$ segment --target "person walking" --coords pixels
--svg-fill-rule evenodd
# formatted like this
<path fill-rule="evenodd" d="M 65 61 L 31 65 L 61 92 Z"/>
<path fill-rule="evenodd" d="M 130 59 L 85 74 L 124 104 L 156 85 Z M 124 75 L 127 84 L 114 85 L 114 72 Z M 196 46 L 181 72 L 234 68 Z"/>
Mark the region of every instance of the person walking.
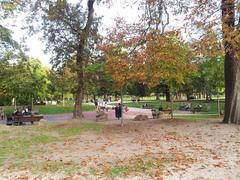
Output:
<path fill-rule="evenodd" d="M 122 116 L 122 108 L 120 102 L 115 108 L 115 117 L 119 120 Z"/>

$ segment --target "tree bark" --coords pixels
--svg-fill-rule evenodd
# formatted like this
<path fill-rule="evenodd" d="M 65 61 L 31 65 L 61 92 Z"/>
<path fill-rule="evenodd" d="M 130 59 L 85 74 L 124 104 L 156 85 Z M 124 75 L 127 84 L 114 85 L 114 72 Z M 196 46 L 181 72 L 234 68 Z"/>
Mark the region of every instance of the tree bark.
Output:
<path fill-rule="evenodd" d="M 187 101 L 190 101 L 190 94 L 188 93 L 186 93 Z"/>
<path fill-rule="evenodd" d="M 240 60 L 235 59 L 228 53 L 226 53 L 225 58 L 225 103 L 224 118 L 223 123 L 233 123 L 240 124 L 240 77 Z"/>
<path fill-rule="evenodd" d="M 208 90 L 206 90 L 206 91 L 205 94 L 206 92 L 205 98 L 206 96 L 206 101 L 209 102 L 210 100 L 210 95 Z"/>
<path fill-rule="evenodd" d="M 166 85 L 165 93 L 166 97 L 166 101 L 169 102 L 171 101 L 171 94 L 168 86 Z"/>
<path fill-rule="evenodd" d="M 81 119 L 83 117 L 82 108 L 82 104 L 84 93 L 83 94 L 84 88 L 84 82 L 83 77 L 84 79 L 83 66 L 83 56 L 81 54 L 80 49 L 79 52 L 77 54 L 77 87 L 75 97 L 75 103 L 73 117 L 75 119 Z"/>
<path fill-rule="evenodd" d="M 201 99 L 201 92 L 198 93 L 198 98 Z"/>
<path fill-rule="evenodd" d="M 94 12 L 93 5 L 95 1 L 96 0 L 88 0 L 87 7 L 88 5 L 88 12 L 87 21 L 85 26 L 80 35 L 80 39 L 78 48 L 77 52 L 77 56 L 76 60 L 77 60 L 76 66 L 77 70 L 77 88 L 75 94 L 75 102 L 73 116 L 74 119 L 81 119 L 83 116 L 82 109 L 82 105 L 84 94 L 84 73 L 83 69 L 84 65 L 84 61 L 86 60 L 85 53 L 84 51 L 86 46 L 90 30 L 91 26 L 93 22 L 93 14 Z"/>
<path fill-rule="evenodd" d="M 236 53 L 232 45 L 232 38 L 228 38 L 230 34 L 235 31 L 239 31 L 239 30 L 235 28 L 235 7 L 236 1 L 234 0 L 222 0 L 222 28 L 224 44 L 225 52 L 224 70 L 225 76 L 225 107 L 223 123 L 233 123 L 240 124 L 240 69 L 240 59 L 237 59 L 235 55 Z"/>

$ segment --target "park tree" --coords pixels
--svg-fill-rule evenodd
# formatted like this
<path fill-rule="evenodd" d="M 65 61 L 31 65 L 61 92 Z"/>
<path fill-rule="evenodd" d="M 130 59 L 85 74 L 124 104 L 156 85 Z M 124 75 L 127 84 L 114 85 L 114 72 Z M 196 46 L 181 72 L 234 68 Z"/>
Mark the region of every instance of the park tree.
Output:
<path fill-rule="evenodd" d="M 12 51 L 13 53 L 13 49 L 16 53 L 14 54 L 21 53 L 22 53 L 21 49 L 20 44 L 13 39 L 11 30 L 6 27 L 0 22 L 0 61 L 2 57 L 3 59 L 4 54 L 8 51 Z M 24 10 L 25 6 L 31 1 L 29 0 L 2 0 L 0 3 L 0 20 L 1 20 L 12 17 L 19 12 Z"/>
<path fill-rule="evenodd" d="M 150 87 L 154 87 L 163 82 L 171 87 L 171 90 L 174 90 L 174 85 L 184 83 L 184 77 L 194 69 L 194 66 L 191 62 L 194 56 L 188 44 L 185 43 L 181 40 L 176 31 L 170 31 L 163 34 L 158 30 L 153 29 L 143 36 L 141 27 L 134 25 L 124 26 L 125 23 L 122 23 L 121 20 L 117 20 L 117 26 L 108 35 L 108 40 L 102 45 L 101 49 L 104 53 L 107 61 L 108 70 L 112 73 L 112 78 L 116 81 L 116 85 L 121 89 L 126 86 L 131 82 L 137 82 L 142 83 Z"/>
<path fill-rule="evenodd" d="M 0 73 L 1 77 L 0 82 L 0 96 L 7 98 L 9 101 L 13 98 L 17 99 L 18 104 L 26 104 L 30 105 L 33 98 L 42 98 L 45 96 L 47 85 L 46 73 L 46 68 L 42 66 L 39 60 L 33 59 L 26 57 L 17 56 L 13 54 L 8 53 L 3 59 L 0 63 Z"/>
<path fill-rule="evenodd" d="M 94 13 L 94 7 L 95 0 L 88 0 L 84 9 L 84 5 L 82 1 L 75 4 L 71 3 L 66 0 L 49 1 L 45 1 L 37 0 L 32 7 L 32 14 L 28 17 L 28 21 L 33 23 L 29 26 L 33 33 L 34 30 L 43 31 L 43 36 L 47 42 L 46 51 L 52 51 L 52 57 L 51 61 L 54 67 L 61 66 L 65 61 L 71 59 L 74 55 L 76 58 L 76 64 L 74 69 L 77 75 L 77 85 L 74 93 L 75 95 L 75 101 L 73 117 L 76 118 L 82 118 L 82 103 L 84 95 L 84 83 L 85 79 L 84 74 L 84 68 L 88 63 L 89 58 L 88 55 L 90 44 L 89 46 L 90 41 L 93 42 L 93 38 L 88 38 L 93 36 L 97 33 L 98 20 L 93 17 Z M 41 23 L 39 23 L 37 27 L 31 26 L 35 23 L 40 21 L 41 18 Z"/>
<path fill-rule="evenodd" d="M 240 2 L 236 0 L 222 0 L 221 8 L 222 12 L 222 26 L 223 40 L 225 51 L 225 63 L 224 67 L 225 73 L 225 105 L 224 118 L 223 122 L 226 123 L 231 123 L 229 122 L 240 124 L 240 103 L 239 99 L 240 87 L 240 53 L 239 49 L 240 39 L 240 17 L 238 16 L 240 12 Z"/>
<path fill-rule="evenodd" d="M 145 14 L 144 12 L 147 28 L 145 29 L 149 29 L 148 27 L 155 25 L 157 30 L 161 24 L 164 30 L 167 24 L 171 23 L 170 14 L 175 16 L 179 15 L 184 18 L 183 26 L 178 27 L 182 30 L 184 28 L 187 35 L 191 37 L 197 33 L 193 33 L 198 31 L 197 37 L 203 32 L 198 29 L 202 29 L 206 30 L 209 29 L 213 30 L 219 34 L 221 34 L 220 41 L 221 39 L 224 48 L 225 54 L 224 68 L 225 76 L 225 104 L 224 123 L 230 123 L 230 122 L 239 124 L 240 114 L 238 97 L 239 89 L 240 68 L 239 53 L 239 34 L 239 25 L 240 21 L 239 14 L 239 9 L 240 4 L 239 0 L 224 0 L 220 1 L 214 0 L 213 1 L 199 0 L 190 1 L 186 0 L 181 1 L 151 0 L 143 0 L 141 4 L 143 9 L 145 9 Z M 206 41 L 206 46 L 210 48 L 215 41 Z"/>
<path fill-rule="evenodd" d="M 114 89 L 113 84 L 113 80 L 111 76 L 107 70 L 106 69 L 106 65 L 105 60 L 101 57 L 95 58 L 95 61 L 90 64 L 86 67 L 86 77 L 88 77 L 86 83 L 86 91 L 90 93 L 88 93 L 89 95 L 92 94 L 94 99 L 96 95 L 100 96 L 104 96 L 104 99 L 106 99 L 108 95 L 114 94 L 113 93 Z"/>
<path fill-rule="evenodd" d="M 6 53 L 12 51 L 10 52 L 16 51 L 16 53 L 20 53 L 20 45 L 14 40 L 13 40 L 11 31 L 5 27 L 0 24 L 0 60 L 4 58 L 4 56 Z"/>
<path fill-rule="evenodd" d="M 222 41 L 224 52 L 224 57 L 225 91 L 225 98 L 224 123 L 234 123 L 239 124 L 240 114 L 239 102 L 238 98 L 240 90 L 239 80 L 240 76 L 240 63 L 239 46 L 240 42 L 239 39 L 240 35 L 239 26 L 240 22 L 239 15 L 239 8 L 240 4 L 239 0 L 223 0 L 221 1 L 194 1 L 191 5 L 191 7 L 183 1 L 181 4 L 181 8 L 185 13 L 188 24 L 195 28 L 212 29 L 216 32 L 222 36 L 218 39 Z M 217 41 L 206 41 L 206 46 L 210 47 Z"/>
<path fill-rule="evenodd" d="M 141 83 L 134 82 L 132 83 L 126 87 L 126 90 L 129 95 L 132 95 L 140 97 L 148 96 L 150 95 L 150 91 L 148 87 L 146 87 L 148 86 Z"/>
<path fill-rule="evenodd" d="M 48 78 L 49 82 L 48 85 L 48 93 L 47 97 L 51 99 L 60 100 L 62 100 L 64 106 L 64 99 L 65 95 L 74 93 L 74 89 L 76 86 L 76 74 L 71 71 L 71 68 L 66 65 L 63 65 L 63 66 L 57 69 L 52 69 L 48 71 Z"/>

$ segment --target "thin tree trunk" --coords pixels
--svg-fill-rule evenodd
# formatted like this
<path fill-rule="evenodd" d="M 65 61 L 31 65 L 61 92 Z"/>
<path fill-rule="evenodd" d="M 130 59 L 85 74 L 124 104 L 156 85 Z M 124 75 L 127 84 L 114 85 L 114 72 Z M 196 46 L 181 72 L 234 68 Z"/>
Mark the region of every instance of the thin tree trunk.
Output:
<path fill-rule="evenodd" d="M 65 106 L 64 95 L 63 90 L 62 93 L 62 106 Z"/>
<path fill-rule="evenodd" d="M 178 95 L 178 93 L 176 93 L 175 96 L 176 100 L 179 100 Z"/>
<path fill-rule="evenodd" d="M 168 86 L 166 85 L 165 93 L 166 97 L 166 101 L 169 102 L 171 101 L 171 94 Z"/>
<path fill-rule="evenodd" d="M 115 92 L 114 99 L 114 101 L 117 101 L 118 100 L 118 96 Z"/>
<path fill-rule="evenodd" d="M 209 93 L 207 89 L 206 91 L 206 101 L 209 102 L 210 100 Z"/>
<path fill-rule="evenodd" d="M 201 92 L 198 93 L 199 99 L 201 99 Z"/>
<path fill-rule="evenodd" d="M 171 101 L 171 119 L 173 119 L 173 96 L 172 94 Z"/>
<path fill-rule="evenodd" d="M 187 95 L 186 93 L 187 101 L 190 101 L 190 94 L 188 92 Z"/>
<path fill-rule="evenodd" d="M 160 93 L 156 93 L 156 100 L 160 100 Z"/>
<path fill-rule="evenodd" d="M 219 118 L 221 115 L 220 103 L 219 96 L 219 92 L 217 90 L 217 102 L 218 114 Z"/>
<path fill-rule="evenodd" d="M 121 126 L 123 126 L 123 91 L 121 87 Z"/>
<path fill-rule="evenodd" d="M 89 101 L 89 97 L 87 93 L 86 98 L 86 103 L 90 102 Z"/>

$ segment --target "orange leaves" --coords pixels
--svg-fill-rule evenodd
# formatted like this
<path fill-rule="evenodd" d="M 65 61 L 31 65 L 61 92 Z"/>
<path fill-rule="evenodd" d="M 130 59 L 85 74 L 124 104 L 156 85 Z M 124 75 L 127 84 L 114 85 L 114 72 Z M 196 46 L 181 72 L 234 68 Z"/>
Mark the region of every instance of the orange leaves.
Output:
<path fill-rule="evenodd" d="M 222 43 L 219 39 L 218 35 L 214 31 L 213 29 L 206 29 L 206 30 L 200 38 L 194 42 L 193 42 L 192 46 L 195 51 L 195 54 L 206 57 L 210 58 L 223 55 L 223 47 Z"/>
<path fill-rule="evenodd" d="M 173 31 L 167 33 L 163 36 L 158 30 L 151 31 L 143 35 L 138 30 L 142 28 L 135 25 L 127 26 L 124 24 L 119 25 L 119 24 L 108 34 L 108 40 L 100 46 L 100 48 L 104 54 L 106 62 L 106 68 L 112 76 L 112 77 L 116 82 L 117 87 L 122 87 L 133 81 L 143 83 L 152 87 L 158 85 L 162 81 L 174 81 L 177 83 L 183 83 L 185 74 L 188 74 L 190 65 L 193 58 L 193 54 L 188 45 L 180 40 L 178 36 L 179 32 Z M 124 23 L 119 19 L 118 23 Z"/>
<path fill-rule="evenodd" d="M 178 83 L 182 83 L 184 78 L 185 74 L 189 73 L 188 67 L 191 63 L 191 61 L 193 58 L 193 54 L 188 46 L 179 40 L 178 37 L 169 35 L 164 36 L 157 34 L 147 43 L 146 51 L 149 56 L 148 56 L 146 65 L 149 65 L 150 73 L 151 73 L 150 86 L 153 86 L 159 84 L 159 81 L 162 80 L 169 81 L 173 80 L 177 82 Z"/>

